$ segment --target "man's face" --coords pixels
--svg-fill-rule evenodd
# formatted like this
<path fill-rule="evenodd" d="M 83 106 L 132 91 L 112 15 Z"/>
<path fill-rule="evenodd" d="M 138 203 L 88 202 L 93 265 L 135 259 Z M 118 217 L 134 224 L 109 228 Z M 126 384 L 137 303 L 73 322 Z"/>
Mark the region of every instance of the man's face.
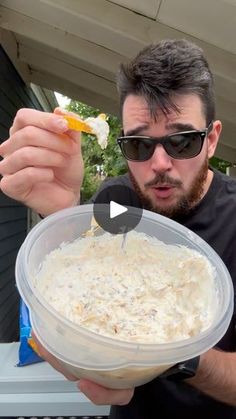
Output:
<path fill-rule="evenodd" d="M 187 213 L 202 197 L 208 189 L 212 179 L 212 172 L 208 170 L 208 158 L 213 155 L 218 140 L 218 136 L 213 126 L 212 133 L 205 139 L 201 153 L 197 156 L 193 158 L 184 160 L 176 160 L 169 156 L 161 145 L 157 145 L 153 155 L 149 160 L 142 162 L 136 162 L 128 161 L 128 166 L 131 178 L 135 188 L 146 208 L 167 216 L 172 217 Z M 156 122 L 151 117 L 147 104 L 144 98 L 136 95 L 129 95 L 124 102 L 123 111 L 123 127 L 125 135 L 144 135 L 156 137 L 161 137 L 171 133 L 193 129 L 202 130 L 206 128 L 206 123 L 202 108 L 202 104 L 198 96 L 192 95 L 178 96 L 175 102 L 180 110 L 179 114 L 173 111 L 167 116 L 159 112 Z"/>

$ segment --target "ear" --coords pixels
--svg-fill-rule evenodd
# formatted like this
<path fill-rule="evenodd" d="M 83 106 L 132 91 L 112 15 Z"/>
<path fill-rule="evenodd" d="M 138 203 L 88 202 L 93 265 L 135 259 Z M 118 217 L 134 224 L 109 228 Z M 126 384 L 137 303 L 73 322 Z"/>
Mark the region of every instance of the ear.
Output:
<path fill-rule="evenodd" d="M 213 127 L 207 137 L 208 145 L 208 158 L 210 158 L 214 155 L 218 142 L 222 128 L 222 124 L 221 121 L 217 120 L 213 122 Z"/>

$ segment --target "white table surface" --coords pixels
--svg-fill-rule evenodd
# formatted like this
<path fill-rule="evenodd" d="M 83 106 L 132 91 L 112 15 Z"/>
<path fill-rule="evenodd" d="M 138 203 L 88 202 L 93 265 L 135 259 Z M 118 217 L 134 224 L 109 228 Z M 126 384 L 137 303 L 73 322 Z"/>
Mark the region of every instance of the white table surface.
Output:
<path fill-rule="evenodd" d="M 0 344 L 0 417 L 15 416 L 84 416 L 108 415 L 109 410 L 109 406 L 97 406 L 91 403 L 77 388 L 75 383 L 68 381 L 60 374 L 51 367 L 48 363 L 44 362 L 22 367 L 17 367 L 19 342 L 5 344 Z"/>

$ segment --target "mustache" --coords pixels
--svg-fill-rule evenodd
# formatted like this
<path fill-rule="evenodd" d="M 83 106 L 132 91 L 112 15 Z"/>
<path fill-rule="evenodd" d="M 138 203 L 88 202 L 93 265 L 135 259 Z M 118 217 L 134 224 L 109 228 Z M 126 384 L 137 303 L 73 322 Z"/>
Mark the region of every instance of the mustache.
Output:
<path fill-rule="evenodd" d="M 165 184 L 167 184 L 174 187 L 178 187 L 182 186 L 182 182 L 179 180 L 174 179 L 166 174 L 167 173 L 160 173 L 162 174 L 157 174 L 153 179 L 145 183 L 144 186 L 146 188 L 156 186 L 154 187 L 159 187 Z"/>

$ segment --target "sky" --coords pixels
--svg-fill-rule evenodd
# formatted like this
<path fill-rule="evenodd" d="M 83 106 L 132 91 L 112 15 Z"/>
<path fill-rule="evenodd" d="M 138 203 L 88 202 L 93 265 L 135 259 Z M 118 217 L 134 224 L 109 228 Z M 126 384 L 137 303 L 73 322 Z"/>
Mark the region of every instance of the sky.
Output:
<path fill-rule="evenodd" d="M 67 97 L 57 92 L 54 92 L 59 105 L 59 106 L 63 108 L 70 102 L 70 98 Z"/>

